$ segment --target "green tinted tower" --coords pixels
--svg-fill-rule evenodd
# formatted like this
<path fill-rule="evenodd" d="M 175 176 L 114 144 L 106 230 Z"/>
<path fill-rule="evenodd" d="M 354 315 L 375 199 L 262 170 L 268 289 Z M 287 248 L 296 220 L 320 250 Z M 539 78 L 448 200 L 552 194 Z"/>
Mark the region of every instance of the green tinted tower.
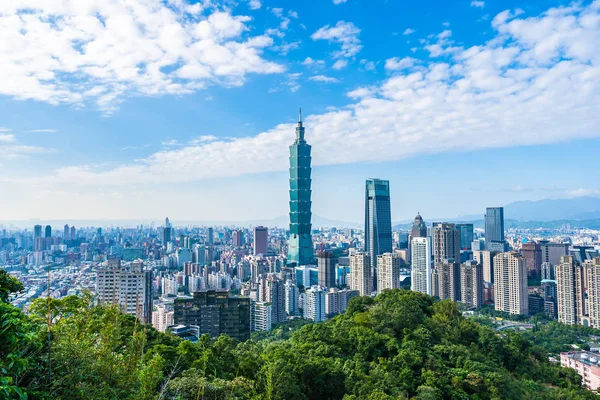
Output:
<path fill-rule="evenodd" d="M 288 246 L 288 264 L 305 265 L 313 263 L 314 259 L 311 230 L 311 146 L 304 140 L 304 128 L 302 124 L 301 112 L 300 110 L 298 124 L 296 128 L 296 139 L 290 147 L 290 231 Z"/>

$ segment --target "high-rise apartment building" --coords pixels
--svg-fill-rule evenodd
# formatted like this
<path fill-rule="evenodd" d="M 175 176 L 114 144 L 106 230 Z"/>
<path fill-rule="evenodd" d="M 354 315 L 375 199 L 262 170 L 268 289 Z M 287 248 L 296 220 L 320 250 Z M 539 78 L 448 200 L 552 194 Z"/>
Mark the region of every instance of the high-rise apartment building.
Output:
<path fill-rule="evenodd" d="M 298 265 L 307 265 L 312 263 L 314 258 L 311 228 L 311 147 L 304 139 L 305 130 L 302 124 L 301 114 L 299 114 L 299 120 L 296 129 L 296 139 L 290 147 L 290 233 L 288 244 L 288 263 Z"/>
<path fill-rule="evenodd" d="M 400 269 L 402 261 L 400 254 L 394 253 L 384 253 L 384 254 L 377 256 L 378 283 L 377 285 L 379 293 L 385 289 L 396 289 L 400 288 Z"/>
<path fill-rule="evenodd" d="M 320 322 L 326 320 L 325 306 L 325 293 L 321 287 L 313 286 L 305 292 L 305 303 L 303 308 L 304 314 L 304 319 L 309 319 L 315 322 Z"/>
<path fill-rule="evenodd" d="M 494 258 L 494 291 L 495 309 L 513 314 L 519 314 L 528 315 L 528 309 L 527 268 L 521 254 L 516 252 L 510 252 L 497 254 Z"/>
<path fill-rule="evenodd" d="M 435 264 L 432 273 L 432 295 L 441 299 L 442 300 L 449 299 L 453 301 L 461 301 L 461 291 L 460 264 L 452 259 L 447 259 Z"/>
<path fill-rule="evenodd" d="M 70 229 L 70 239 L 72 240 L 76 240 L 77 238 L 76 230 L 75 226 L 72 226 Z"/>
<path fill-rule="evenodd" d="M 96 290 L 100 303 L 111 304 L 116 304 L 125 313 L 136 316 L 142 323 L 151 323 L 153 307 L 152 298 L 153 289 L 152 284 L 152 272 L 149 270 L 145 270 L 142 262 L 138 261 L 122 264 L 120 259 L 114 258 L 107 261 L 105 266 L 98 267 L 96 286 Z"/>
<path fill-rule="evenodd" d="M 254 227 L 254 254 L 255 256 L 260 254 L 264 255 L 268 253 L 268 228 L 262 226 Z"/>
<path fill-rule="evenodd" d="M 537 243 L 533 241 L 522 244 L 521 252 L 525 261 L 527 268 L 529 276 L 540 276 L 541 274 L 542 257 L 541 246 Z"/>
<path fill-rule="evenodd" d="M 485 250 L 478 251 L 473 251 L 473 258 L 477 263 L 482 265 L 483 271 L 483 276 L 484 282 L 494 283 L 494 265 L 493 263 L 495 254 L 489 251 Z"/>
<path fill-rule="evenodd" d="M 300 295 L 298 287 L 289 280 L 285 284 L 285 310 L 287 315 L 294 316 L 299 314 L 299 295 Z"/>
<path fill-rule="evenodd" d="M 384 253 L 389 253 L 393 251 L 392 231 L 389 181 L 377 179 L 369 179 L 366 181 L 365 196 L 365 251 L 369 256 L 372 263 L 373 285 L 373 289 L 377 291 L 377 270 L 376 261 L 378 256 Z"/>
<path fill-rule="evenodd" d="M 432 259 L 431 250 L 431 242 L 429 237 L 414 237 L 411 242 L 411 259 L 412 263 L 411 276 L 411 290 L 427 294 L 432 296 L 432 278 L 431 263 Z"/>
<path fill-rule="evenodd" d="M 67 224 L 64 225 L 63 237 L 65 241 L 71 240 L 70 233 L 69 225 Z"/>
<path fill-rule="evenodd" d="M 351 255 L 350 256 L 350 288 L 358 291 L 361 296 L 370 296 L 373 290 L 372 286 L 371 265 L 369 253 L 356 253 Z"/>
<path fill-rule="evenodd" d="M 318 286 L 325 288 L 331 288 L 336 287 L 335 265 L 335 261 L 334 257 L 332 253 L 328 251 L 324 251 L 319 253 L 317 257 L 318 263 Z"/>
<path fill-rule="evenodd" d="M 461 290 L 461 302 L 469 307 L 478 308 L 482 307 L 484 304 L 484 296 L 483 291 L 484 287 L 483 280 L 483 266 L 475 261 L 467 261 L 461 265 L 461 282 L 460 286 Z"/>
<path fill-rule="evenodd" d="M 212 337 L 217 337 L 222 334 L 226 334 L 239 341 L 247 341 L 250 337 L 250 318 L 251 308 L 250 299 L 246 297 L 229 296 L 229 291 L 202 290 L 193 293 L 193 298 L 179 298 L 175 299 L 174 318 L 176 324 L 199 326 L 199 335 L 207 334 Z"/>
<path fill-rule="evenodd" d="M 460 224 L 456 224 L 456 228 L 460 231 L 460 250 L 471 250 L 473 240 L 474 236 L 474 229 L 473 224 L 464 223 Z"/>
<path fill-rule="evenodd" d="M 600 257 L 597 257 L 593 260 L 587 260 L 584 264 L 585 276 L 586 274 L 588 301 L 588 310 L 590 326 L 596 328 L 600 328 Z"/>
<path fill-rule="evenodd" d="M 558 321 L 565 324 L 572 325 L 582 324 L 585 313 L 585 285 L 584 280 L 585 276 L 583 268 L 570 256 L 564 256 L 561 257 L 561 262 L 555 266 L 557 297 Z"/>
<path fill-rule="evenodd" d="M 503 207 L 486 207 L 485 222 L 485 246 L 486 250 L 490 250 L 491 242 L 505 242 L 504 229 L 504 212 Z"/>
<path fill-rule="evenodd" d="M 172 306 L 169 308 L 164 305 L 160 305 L 156 307 L 152 313 L 152 326 L 157 330 L 161 332 L 165 332 L 167 326 L 174 325 L 174 312 Z"/>
<path fill-rule="evenodd" d="M 257 301 L 251 301 L 250 329 L 252 331 L 271 331 L 273 322 L 272 319 L 273 312 L 272 311 L 272 304 L 268 302 Z"/>
<path fill-rule="evenodd" d="M 438 223 L 433 226 L 433 244 L 434 266 L 444 260 L 454 260 L 458 262 L 460 261 L 460 231 L 456 228 L 455 224 L 447 223 Z"/>
<path fill-rule="evenodd" d="M 234 230 L 232 236 L 232 243 L 234 247 L 239 247 L 243 246 L 244 242 L 243 238 L 243 234 L 242 230 Z"/>
<path fill-rule="evenodd" d="M 286 316 L 285 299 L 285 290 L 283 281 L 275 275 L 271 274 L 266 277 L 261 277 L 259 281 L 258 290 L 258 301 L 271 303 L 273 312 L 272 321 L 274 323 L 281 323 L 286 322 L 287 318 Z"/>

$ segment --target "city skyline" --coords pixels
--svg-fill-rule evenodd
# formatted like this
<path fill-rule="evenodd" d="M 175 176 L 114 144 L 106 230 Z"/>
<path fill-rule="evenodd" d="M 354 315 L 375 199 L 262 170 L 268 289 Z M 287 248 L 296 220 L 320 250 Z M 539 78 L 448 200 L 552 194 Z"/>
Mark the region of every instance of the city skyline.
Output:
<path fill-rule="evenodd" d="M 286 214 L 286 149 L 297 106 L 305 108 L 308 141 L 313 145 L 314 213 L 338 220 L 360 221 L 362 195 L 353 189 L 341 202 L 328 201 L 347 188 L 359 188 L 366 178 L 374 175 L 392 181 L 394 220 L 407 220 L 417 211 L 429 217 L 464 215 L 491 205 L 501 206 L 516 200 L 600 195 L 600 189 L 587 177 L 557 163 L 593 170 L 599 142 L 597 107 L 600 103 L 598 80 L 592 78 L 600 63 L 594 50 L 599 27 L 584 23 L 600 13 L 598 0 L 569 7 L 566 1 L 550 0 L 541 5 L 523 1 L 494 3 L 440 2 L 422 19 L 424 5 L 352 1 L 319 3 L 323 13 L 310 13 L 317 4 L 309 1 L 283 9 L 268 1 L 204 7 L 182 2 L 170 10 L 161 4 L 155 13 L 140 2 L 134 6 L 149 14 L 158 30 L 173 28 L 172 48 L 167 49 L 152 31 L 121 37 L 111 23 L 75 27 L 89 34 L 80 50 L 69 46 L 78 41 L 46 22 L 48 15 L 107 19 L 121 12 L 134 29 L 143 22 L 130 12 L 99 3 L 93 12 L 72 7 L 69 3 L 53 8 L 41 4 L 21 28 L 6 24 L 3 33 L 21 50 L 1 49 L 0 111 L 0 220 L 123 217 L 145 219 L 167 214 L 176 219 L 221 219 L 270 218 Z M 249 61 L 230 51 L 227 61 L 207 58 L 192 45 L 202 38 L 224 52 L 235 47 L 252 55 Z M 98 38 L 123 44 L 120 49 L 131 54 L 131 60 L 108 52 L 102 61 L 90 49 L 109 45 Z M 29 31 L 63 44 L 40 54 Z M 545 42 L 544 26 L 559 26 L 555 45 Z M 14 5 L 1 4 L 2 19 L 25 12 Z M 438 205 L 430 187 L 454 195 Z M 152 55 L 138 51 L 138 42 L 158 51 Z M 77 85 L 76 74 L 83 74 L 90 87 Z M 453 181 L 468 175 L 469 181 L 459 189 Z M 172 195 L 178 196 L 180 206 L 172 210 Z M 41 22 L 35 29 L 28 25 L 30 20 Z M 400 196 L 408 186 L 413 196 Z M 25 53 L 28 68 L 21 68 Z M 538 176 L 534 184 L 525 177 Z"/>

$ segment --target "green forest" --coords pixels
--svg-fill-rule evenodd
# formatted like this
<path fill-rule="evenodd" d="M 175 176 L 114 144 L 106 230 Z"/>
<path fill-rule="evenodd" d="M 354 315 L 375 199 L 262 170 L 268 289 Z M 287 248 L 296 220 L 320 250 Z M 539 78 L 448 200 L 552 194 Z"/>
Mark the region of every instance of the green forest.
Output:
<path fill-rule="evenodd" d="M 401 399 L 592 399 L 598 396 L 581 388 L 579 376 L 573 371 L 548 362 L 547 337 L 537 341 L 519 332 L 499 332 L 462 316 L 454 303 L 404 290 L 384 291 L 375 298 L 357 297 L 352 300 L 346 313 L 323 323 L 305 325 L 298 323 L 290 335 L 281 333 L 259 336 L 241 344 L 226 336 L 213 339 L 204 336 L 195 344 L 160 332 L 111 306 L 97 306 L 90 295 L 60 299 L 37 299 L 27 315 L 8 303 L 9 294 L 23 289 L 19 282 L 0 270 L 0 398 L 21 399 L 123 399 L 140 400 L 163 399 L 257 399 L 272 400 L 319 399 L 369 400 Z"/>

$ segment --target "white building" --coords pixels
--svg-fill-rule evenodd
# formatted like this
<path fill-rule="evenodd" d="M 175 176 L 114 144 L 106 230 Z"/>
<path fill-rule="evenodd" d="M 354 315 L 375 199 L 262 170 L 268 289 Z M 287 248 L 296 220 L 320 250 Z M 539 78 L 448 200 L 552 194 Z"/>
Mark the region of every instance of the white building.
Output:
<path fill-rule="evenodd" d="M 251 331 L 270 331 L 272 328 L 273 319 L 272 321 L 272 304 L 268 302 L 259 302 L 251 301 Z"/>
<path fill-rule="evenodd" d="M 431 239 L 428 237 L 414 237 L 411 242 L 411 258 L 412 262 L 411 277 L 411 290 L 425 294 L 432 295 L 432 276 L 431 265 L 432 261 L 431 246 Z"/>
<path fill-rule="evenodd" d="M 379 293 L 385 289 L 396 289 L 400 288 L 400 271 L 402 260 L 401 255 L 396 253 L 384 253 L 384 254 L 377 256 L 377 286 Z"/>
<path fill-rule="evenodd" d="M 298 315 L 299 311 L 299 291 L 298 287 L 289 280 L 285 283 L 285 310 L 287 314 L 291 316 Z"/>
<path fill-rule="evenodd" d="M 358 290 L 361 296 L 370 296 L 372 292 L 372 281 L 370 256 L 366 253 L 356 253 L 349 256 L 350 260 L 350 274 L 349 285 L 351 289 Z"/>
<path fill-rule="evenodd" d="M 495 309 L 499 311 L 504 311 L 513 314 L 519 314 L 528 315 L 528 309 L 527 266 L 521 254 L 516 252 L 509 252 L 496 255 L 493 260 L 494 270 L 494 287 Z"/>
<path fill-rule="evenodd" d="M 156 329 L 161 332 L 165 332 L 167 326 L 174 325 L 174 312 L 170 306 L 171 310 L 164 305 L 160 305 L 155 307 L 154 311 L 152 313 L 152 326 Z"/>
<path fill-rule="evenodd" d="M 326 321 L 325 304 L 325 294 L 323 290 L 317 286 L 313 286 L 309 289 L 305 291 L 304 319 L 310 319 L 316 322 Z"/>
<path fill-rule="evenodd" d="M 348 303 L 351 298 L 359 295 L 359 292 L 356 290 L 350 290 L 346 289 L 340 290 L 336 288 L 330 288 L 325 294 L 325 312 L 327 316 L 331 316 L 336 314 L 343 313 L 347 310 Z"/>

